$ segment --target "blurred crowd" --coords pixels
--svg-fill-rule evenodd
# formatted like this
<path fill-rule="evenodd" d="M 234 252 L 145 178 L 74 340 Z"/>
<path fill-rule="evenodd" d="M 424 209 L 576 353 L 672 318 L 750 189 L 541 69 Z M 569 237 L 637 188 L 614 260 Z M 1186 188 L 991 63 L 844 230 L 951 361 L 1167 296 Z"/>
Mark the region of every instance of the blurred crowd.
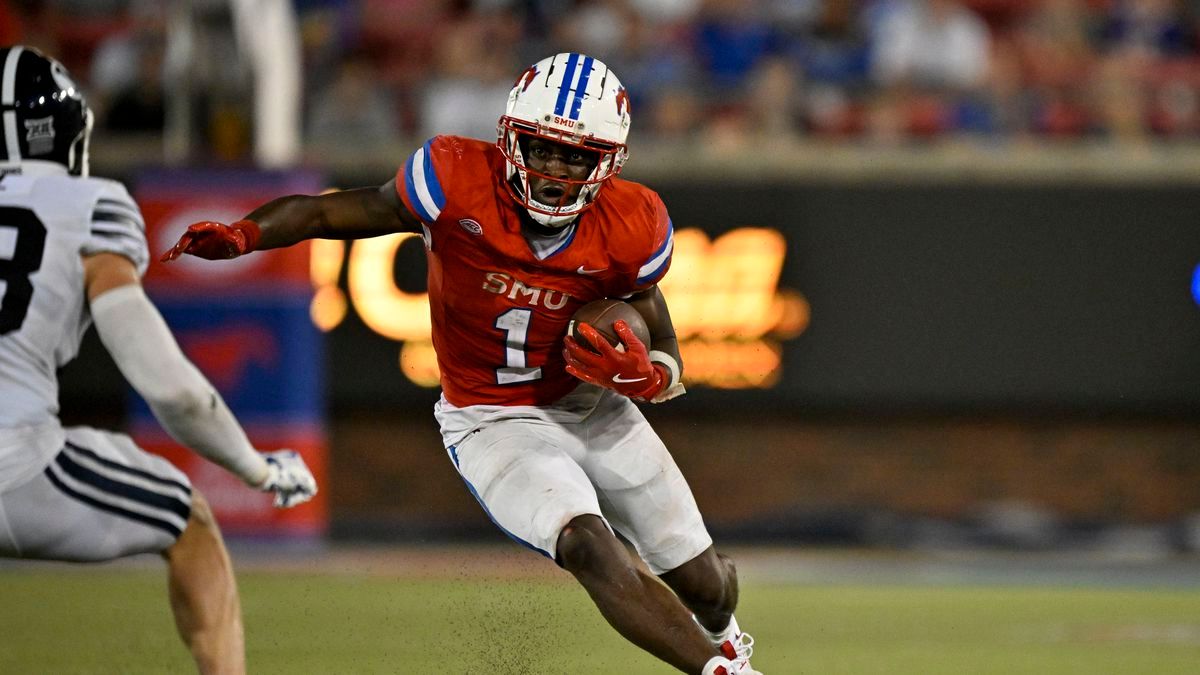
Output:
<path fill-rule="evenodd" d="M 376 143 L 452 132 L 491 140 L 512 80 L 530 63 L 558 51 L 584 51 L 607 62 L 631 91 L 635 137 L 685 141 L 701 136 L 710 144 L 768 143 L 774 146 L 812 137 L 881 144 L 952 135 L 1001 140 L 1102 138 L 1126 142 L 1200 137 L 1200 0 L 295 0 L 305 67 L 305 134 L 309 141 Z M 159 131 L 164 119 L 162 69 L 166 30 L 162 2 L 132 0 L 0 0 L 0 42 L 31 42 L 60 57 L 91 91 L 104 127 L 116 131 Z M 207 118 L 237 125 L 236 106 L 210 100 Z"/>

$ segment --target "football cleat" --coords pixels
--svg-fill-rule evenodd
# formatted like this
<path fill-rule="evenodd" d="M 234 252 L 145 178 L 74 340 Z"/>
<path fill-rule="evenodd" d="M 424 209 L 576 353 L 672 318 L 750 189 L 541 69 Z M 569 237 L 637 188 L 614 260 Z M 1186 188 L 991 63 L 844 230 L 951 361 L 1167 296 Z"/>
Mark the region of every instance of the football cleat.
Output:
<path fill-rule="evenodd" d="M 741 663 L 729 659 L 723 656 L 718 656 L 711 659 L 706 663 L 700 675 L 764 675 L 759 671 L 753 670 L 746 661 Z"/>
<path fill-rule="evenodd" d="M 724 657 L 732 662 L 734 669 L 729 675 L 762 675 L 751 667 L 750 660 L 753 653 L 754 638 L 748 634 L 738 631 L 735 636 L 722 642 L 718 647 Z"/>
<path fill-rule="evenodd" d="M 706 631 L 722 655 L 732 663 L 734 668 L 729 675 L 754 675 L 759 672 L 754 670 L 749 663 L 753 652 L 754 639 L 749 634 L 742 632 L 735 618 L 731 617 L 728 625 L 722 633 L 716 634 Z"/>

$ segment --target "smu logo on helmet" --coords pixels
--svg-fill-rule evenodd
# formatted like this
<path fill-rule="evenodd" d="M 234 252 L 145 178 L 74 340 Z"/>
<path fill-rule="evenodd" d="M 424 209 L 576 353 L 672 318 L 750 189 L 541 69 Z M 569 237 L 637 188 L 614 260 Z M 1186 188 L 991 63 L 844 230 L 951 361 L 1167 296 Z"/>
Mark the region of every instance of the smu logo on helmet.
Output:
<path fill-rule="evenodd" d="M 574 120 L 557 116 L 553 116 L 553 123 L 564 126 L 568 128 L 574 128 L 578 123 Z"/>

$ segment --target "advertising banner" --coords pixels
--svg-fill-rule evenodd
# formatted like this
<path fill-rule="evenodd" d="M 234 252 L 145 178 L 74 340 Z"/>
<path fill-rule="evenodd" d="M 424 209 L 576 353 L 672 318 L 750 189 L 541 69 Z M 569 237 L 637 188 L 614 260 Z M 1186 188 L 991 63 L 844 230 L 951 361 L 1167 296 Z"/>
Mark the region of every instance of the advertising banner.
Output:
<path fill-rule="evenodd" d="M 322 489 L 314 501 L 289 510 L 274 510 L 271 495 L 248 490 L 236 477 L 173 442 L 156 423 L 145 403 L 132 395 L 133 436 L 141 446 L 165 456 L 187 473 L 198 490 L 207 496 L 225 532 L 231 536 L 320 537 L 328 528 L 326 411 L 323 338 L 310 319 L 311 293 L 308 244 L 274 251 L 259 252 L 233 261 L 206 261 L 186 255 L 168 265 L 154 261 L 146 274 L 146 287 L 189 358 L 218 389 L 245 428 L 253 444 L 261 450 L 289 448 L 302 454 Z M 160 172 L 144 174 L 136 183 L 136 195 L 146 219 L 151 250 L 156 254 L 169 249 L 189 224 L 202 220 L 233 222 L 269 198 L 294 193 L 314 194 L 322 188 L 319 176 L 309 173 L 236 172 Z"/>

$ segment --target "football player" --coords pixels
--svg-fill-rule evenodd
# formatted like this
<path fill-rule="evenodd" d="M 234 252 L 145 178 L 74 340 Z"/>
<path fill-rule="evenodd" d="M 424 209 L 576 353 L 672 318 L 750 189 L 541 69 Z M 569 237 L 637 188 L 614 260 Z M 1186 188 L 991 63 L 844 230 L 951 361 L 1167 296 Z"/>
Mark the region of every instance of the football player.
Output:
<path fill-rule="evenodd" d="M 210 508 L 185 475 L 163 459 L 141 450 L 125 435 L 84 427 L 64 428 L 58 418 L 56 370 L 76 356 L 84 332 L 92 322 L 120 370 L 175 439 L 237 475 L 251 487 L 274 493 L 276 506 L 287 507 L 309 500 L 316 492 L 315 481 L 300 457 L 290 450 L 259 454 L 214 388 L 185 357 L 140 284 L 149 256 L 141 212 L 120 182 L 88 176 L 88 145 L 93 117 L 81 93 L 61 64 L 28 47 L 14 46 L 0 49 L 0 392 L 0 556 L 80 562 L 104 561 L 145 552 L 161 552 L 168 565 L 169 598 L 178 630 L 202 673 L 242 673 L 245 669 L 240 604 L 228 555 Z"/>
<path fill-rule="evenodd" d="M 633 402 L 663 402 L 683 392 L 679 351 L 667 307 L 657 284 L 670 267 L 674 227 L 657 193 L 617 176 L 627 157 L 626 140 L 630 124 L 629 99 L 617 76 L 596 58 L 567 52 L 542 60 L 522 73 L 511 90 L 495 144 L 453 136 L 436 136 L 414 152 L 385 185 L 318 196 L 286 196 L 263 205 L 236 223 L 194 223 L 162 259 L 171 260 L 185 253 L 211 259 L 230 258 L 311 238 L 351 239 L 400 232 L 420 232 L 426 246 L 433 340 L 441 374 L 442 396 L 434 408 L 449 458 L 489 517 L 512 539 L 558 563 L 580 581 L 610 624 L 630 641 L 686 673 L 748 674 L 751 640 L 732 618 L 739 590 L 733 562 L 715 551 L 688 485 L 669 453 Z M 626 348 L 614 350 L 590 325 L 580 328 L 597 353 L 565 336 L 571 315 L 583 304 L 601 298 L 624 298 L 645 317 L 652 339 L 643 345 L 622 321 L 616 327 Z M 662 583 L 642 571 L 613 533 L 623 534 Z"/>

